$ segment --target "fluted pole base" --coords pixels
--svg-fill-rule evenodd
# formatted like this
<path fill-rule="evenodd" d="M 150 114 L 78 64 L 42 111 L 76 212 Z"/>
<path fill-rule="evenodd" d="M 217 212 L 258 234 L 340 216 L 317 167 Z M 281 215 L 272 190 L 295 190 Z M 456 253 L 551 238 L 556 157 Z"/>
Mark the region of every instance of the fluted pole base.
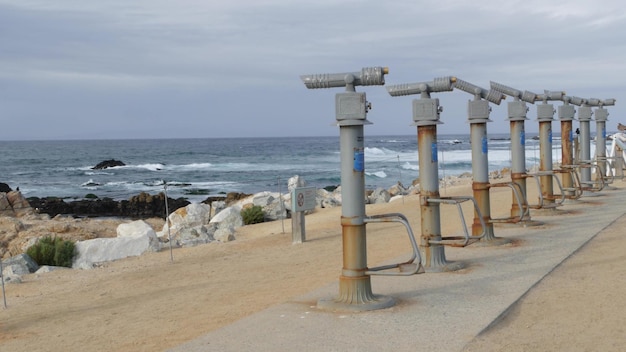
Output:
<path fill-rule="evenodd" d="M 333 299 L 319 299 L 317 307 L 321 309 L 344 311 L 367 311 L 387 308 L 392 306 L 396 303 L 393 298 L 388 296 L 378 295 L 373 294 L 371 286 L 370 276 L 351 277 L 341 276 L 339 280 L 339 296 Z"/>

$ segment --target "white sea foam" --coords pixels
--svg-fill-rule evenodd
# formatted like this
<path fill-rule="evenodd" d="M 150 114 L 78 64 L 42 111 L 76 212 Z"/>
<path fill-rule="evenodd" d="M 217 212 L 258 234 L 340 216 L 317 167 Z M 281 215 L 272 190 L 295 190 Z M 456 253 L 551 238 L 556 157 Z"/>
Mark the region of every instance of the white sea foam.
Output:
<path fill-rule="evenodd" d="M 379 178 L 386 178 L 387 176 L 387 174 L 383 171 L 377 171 L 373 172 L 365 172 L 365 174 L 369 176 L 373 176 Z"/>
<path fill-rule="evenodd" d="M 88 176 L 106 175 L 115 175 L 115 173 L 114 172 L 96 171 L 86 171 L 84 174 Z"/>

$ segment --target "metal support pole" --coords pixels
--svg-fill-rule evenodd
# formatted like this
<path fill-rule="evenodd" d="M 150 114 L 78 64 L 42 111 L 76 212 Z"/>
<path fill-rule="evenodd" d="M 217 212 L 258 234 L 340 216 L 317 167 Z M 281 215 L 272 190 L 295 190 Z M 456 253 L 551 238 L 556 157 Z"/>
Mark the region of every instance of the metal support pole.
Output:
<path fill-rule="evenodd" d="M 421 231 L 420 249 L 422 250 L 422 264 L 427 271 L 449 271 L 447 267 L 450 263 L 446 259 L 445 253 L 443 245 L 430 243 L 431 240 L 437 241 L 441 241 L 440 208 L 440 203 L 428 202 L 429 198 L 439 198 L 438 164 L 437 141 L 437 124 L 424 125 L 417 125 L 418 154 L 419 164 Z"/>
<path fill-rule="evenodd" d="M 540 151 L 540 158 L 539 171 L 548 172 L 548 173 L 553 171 L 552 153 L 552 129 L 551 120 L 540 120 L 539 125 Z M 553 176 L 550 174 L 540 176 L 541 191 L 546 207 L 549 207 L 555 203 L 553 189 Z M 552 104 L 544 104 L 548 106 Z"/>
<path fill-rule="evenodd" d="M 574 134 L 573 129 L 573 122 L 575 115 L 575 107 L 569 104 L 571 97 L 564 97 L 564 104 L 558 107 L 558 115 L 560 120 L 561 130 L 561 164 L 569 167 L 574 164 L 573 149 Z M 571 197 L 576 193 L 571 190 L 574 186 L 574 181 L 571 173 L 565 172 L 561 174 L 562 178 L 562 183 L 565 195 Z"/>
<path fill-rule="evenodd" d="M 486 124 L 485 122 L 474 122 L 470 121 L 470 137 L 472 153 L 472 169 L 473 181 L 472 186 L 473 194 L 481 213 L 487 229 L 485 235 L 481 241 L 488 241 L 496 239 L 491 221 L 490 203 L 488 165 L 488 142 Z M 475 211 L 472 227 L 472 234 L 477 235 L 481 234 L 483 229 L 477 214 Z M 470 104 L 478 102 L 488 104 L 486 101 L 470 101 Z"/>
<path fill-rule="evenodd" d="M 511 143 L 511 178 L 512 182 L 516 183 L 521 191 L 523 198 L 524 196 L 523 204 L 528 204 L 527 199 L 527 184 L 526 180 L 527 176 L 526 169 L 525 142 L 525 124 L 524 119 L 510 119 Z M 512 191 L 512 199 L 511 216 L 518 216 L 520 211 L 518 202 L 516 202 L 514 191 Z M 531 221 L 530 213 L 526 207 L 522 221 Z M 510 106 L 508 111 L 511 111 Z M 523 102 L 518 102 L 524 104 Z"/>
<path fill-rule="evenodd" d="M 594 114 L 596 121 L 596 159 L 598 163 L 598 173 L 596 176 L 596 180 L 600 181 L 603 176 L 607 175 L 607 170 L 606 153 L 606 122 L 608 119 L 608 111 L 601 107 L 596 109 Z"/>
<path fill-rule="evenodd" d="M 578 110 L 578 118 L 580 125 L 580 163 L 588 163 L 591 161 L 590 148 L 590 123 L 593 112 L 591 106 L 581 106 Z M 591 183 L 591 168 L 587 167 L 583 167 L 581 170 L 581 183 L 588 187 Z"/>
<path fill-rule="evenodd" d="M 556 111 L 553 105 L 546 103 L 551 100 L 563 100 L 565 93 L 561 91 L 544 91 L 544 94 L 538 95 L 535 100 L 542 100 L 541 104 L 537 105 L 537 119 L 539 123 L 540 153 L 540 160 L 539 171 L 544 173 L 540 175 L 540 185 L 543 202 L 543 207 L 552 208 L 556 205 L 554 194 L 553 183 L 554 172 L 552 158 L 552 122 Z"/>
<path fill-rule="evenodd" d="M 341 183 L 342 201 L 342 214 L 341 219 L 343 251 L 343 267 L 339 282 L 339 297 L 331 301 L 320 301 L 320 305 L 353 310 L 369 310 L 389 307 L 395 303 L 391 297 L 376 297 L 372 292 L 370 276 L 364 273 L 367 269 L 366 242 L 364 176 L 364 146 L 363 125 L 355 125 L 353 126 L 340 126 Z"/>

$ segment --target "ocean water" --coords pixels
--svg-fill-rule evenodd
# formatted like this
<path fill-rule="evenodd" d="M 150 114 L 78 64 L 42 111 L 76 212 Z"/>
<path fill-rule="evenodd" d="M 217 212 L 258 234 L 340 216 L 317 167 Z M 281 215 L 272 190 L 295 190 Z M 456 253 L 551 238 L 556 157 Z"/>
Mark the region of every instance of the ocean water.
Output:
<path fill-rule="evenodd" d="M 287 179 L 300 174 L 310 186 L 322 187 L 340 184 L 339 136 L 328 137 L 234 138 L 212 139 L 175 139 L 32 141 L 0 141 L 0 181 L 20 190 L 26 197 L 40 197 L 53 196 L 71 199 L 79 199 L 90 193 L 119 200 L 126 199 L 141 192 L 155 194 L 163 191 L 166 181 L 168 195 L 173 198 L 184 197 L 193 202 L 199 202 L 210 196 L 231 192 L 255 193 L 262 191 L 286 192 Z M 365 141 L 366 188 L 389 187 L 400 181 L 407 186 L 419 176 L 417 140 L 415 135 L 399 136 L 366 136 Z M 439 177 L 459 175 L 471 171 L 471 147 L 468 135 L 438 135 Z M 489 171 L 510 167 L 510 142 L 508 134 L 488 135 Z M 539 163 L 539 142 L 526 135 L 526 164 L 529 168 Z M 108 158 L 123 161 L 127 165 L 98 171 L 91 168 Z M 560 137 L 553 136 L 553 162 L 560 161 Z"/>

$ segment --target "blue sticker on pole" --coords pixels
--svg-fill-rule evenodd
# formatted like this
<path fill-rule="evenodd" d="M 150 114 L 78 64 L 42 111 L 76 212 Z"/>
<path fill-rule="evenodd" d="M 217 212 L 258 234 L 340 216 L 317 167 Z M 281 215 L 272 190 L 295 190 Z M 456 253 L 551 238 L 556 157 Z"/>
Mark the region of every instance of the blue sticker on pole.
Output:
<path fill-rule="evenodd" d="M 488 140 L 486 136 L 483 136 L 482 139 L 482 152 L 483 154 L 487 154 L 488 152 Z"/>
<path fill-rule="evenodd" d="M 438 157 L 437 144 L 436 142 L 432 142 L 431 147 L 431 161 L 434 162 L 438 162 Z"/>
<path fill-rule="evenodd" d="M 525 131 L 521 131 L 520 134 L 520 138 L 521 146 L 524 147 L 525 145 Z"/>
<path fill-rule="evenodd" d="M 569 133 L 569 138 L 570 142 L 573 142 L 574 140 L 574 134 L 572 130 L 570 130 Z"/>
<path fill-rule="evenodd" d="M 602 131 L 602 138 L 605 139 L 606 139 L 607 135 L 606 134 L 606 128 L 603 128 Z"/>
<path fill-rule="evenodd" d="M 354 171 L 359 172 L 364 172 L 364 152 L 362 148 L 356 148 L 354 151 Z"/>
<path fill-rule="evenodd" d="M 552 131 L 550 128 L 548 135 L 548 140 L 551 144 L 553 137 Z"/>

